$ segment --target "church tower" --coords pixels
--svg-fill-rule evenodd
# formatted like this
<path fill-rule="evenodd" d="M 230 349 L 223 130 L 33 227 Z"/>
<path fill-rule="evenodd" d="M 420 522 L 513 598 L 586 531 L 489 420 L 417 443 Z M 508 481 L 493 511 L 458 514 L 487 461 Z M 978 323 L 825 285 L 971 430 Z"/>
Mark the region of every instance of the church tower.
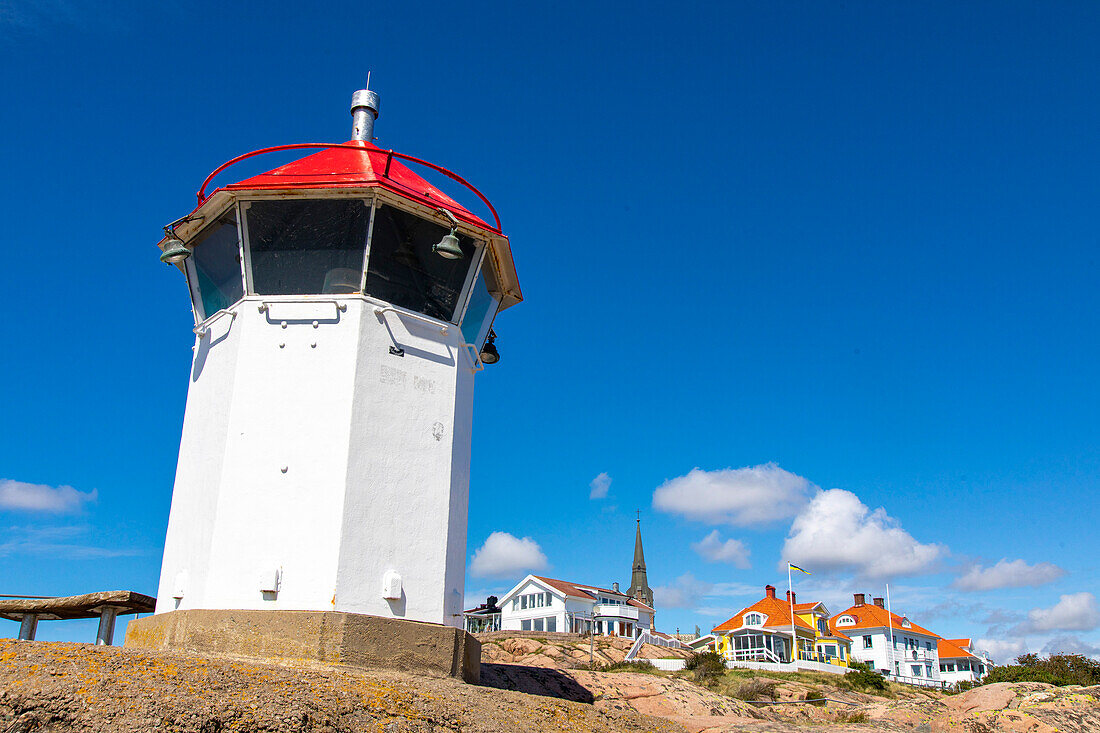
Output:
<path fill-rule="evenodd" d="M 630 597 L 653 608 L 653 594 L 647 582 L 647 574 L 640 530 L 640 516 L 637 521 L 635 545 L 631 584 L 628 593 Z"/>

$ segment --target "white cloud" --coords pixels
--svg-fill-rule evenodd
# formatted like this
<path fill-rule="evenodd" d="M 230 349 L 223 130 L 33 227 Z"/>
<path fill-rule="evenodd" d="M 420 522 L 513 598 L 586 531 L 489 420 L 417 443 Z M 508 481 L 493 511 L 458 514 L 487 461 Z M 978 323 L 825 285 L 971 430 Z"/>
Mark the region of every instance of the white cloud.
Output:
<path fill-rule="evenodd" d="M 694 551 L 708 561 L 728 563 L 742 569 L 747 569 L 751 567 L 749 560 L 750 551 L 744 543 L 735 539 L 722 540 L 717 528 L 700 541 L 691 545 Z"/>
<path fill-rule="evenodd" d="M 730 608 L 722 606 L 705 606 L 703 607 L 695 608 L 693 612 L 698 615 L 724 619 L 729 618 L 732 612 Z"/>
<path fill-rule="evenodd" d="M 738 582 L 721 582 L 713 585 L 707 593 L 707 597 L 751 597 L 756 601 L 763 593 L 763 586 L 754 585 Z"/>
<path fill-rule="evenodd" d="M 0 557 L 26 555 L 73 559 L 126 557 L 143 554 L 139 549 L 127 547 L 104 547 L 79 542 L 92 531 L 86 526 L 23 527 L 19 526 L 10 526 L 0 529 L 0 534 L 4 539 L 0 543 Z"/>
<path fill-rule="evenodd" d="M 95 501 L 97 497 L 97 490 L 81 492 L 68 485 L 56 487 L 22 482 L 6 479 L 0 479 L 0 509 L 7 509 L 51 513 L 70 513 L 78 511 L 85 503 Z"/>
<path fill-rule="evenodd" d="M 1100 626 L 1100 615 L 1095 596 L 1087 591 L 1073 594 L 1060 595 L 1059 602 L 1049 608 L 1035 608 L 1029 611 L 1025 621 L 1010 632 L 1017 635 L 1034 634 L 1049 631 L 1088 631 Z"/>
<path fill-rule="evenodd" d="M 694 608 L 712 587 L 710 583 L 698 580 L 690 573 L 684 573 L 669 586 L 660 586 L 653 588 L 655 606 L 659 608 Z"/>
<path fill-rule="evenodd" d="M 1042 649 L 1043 654 L 1079 654 L 1087 657 L 1100 658 L 1100 647 L 1092 645 L 1073 635 L 1062 635 L 1050 639 Z"/>
<path fill-rule="evenodd" d="M 605 472 L 600 472 L 590 483 L 590 499 L 604 499 L 608 494 L 609 489 L 613 479 Z"/>
<path fill-rule="evenodd" d="M 470 574 L 475 577 L 504 577 L 542 569 L 548 566 L 547 558 L 537 543 L 529 537 L 520 539 L 506 532 L 496 531 L 489 535 L 484 544 L 474 552 L 470 566 Z"/>
<path fill-rule="evenodd" d="M 848 570 L 868 579 L 880 579 L 929 572 L 946 551 L 943 545 L 919 543 L 881 508 L 872 511 L 851 491 L 832 489 L 819 493 L 794 520 L 782 550 L 782 559 L 792 561 L 812 572 Z"/>
<path fill-rule="evenodd" d="M 994 664 L 1005 665 L 1012 664 L 1017 657 L 1028 652 L 1027 643 L 1021 639 L 1002 640 L 996 639 L 975 639 L 973 648 L 984 651 L 989 655 Z"/>
<path fill-rule="evenodd" d="M 743 468 L 706 471 L 695 468 L 687 474 L 667 481 L 653 492 L 653 506 L 660 511 L 680 515 L 688 519 L 711 524 L 728 524 L 736 526 L 747 526 L 769 523 L 795 516 L 805 504 L 814 485 L 806 479 L 789 472 L 772 463 Z"/>
<path fill-rule="evenodd" d="M 1041 562 L 1031 566 L 1021 559 L 1010 561 L 1002 559 L 991 567 L 983 567 L 977 564 L 971 566 L 953 582 L 953 586 L 962 590 L 973 591 L 984 591 L 1002 588 L 1009 588 L 1030 586 L 1035 587 L 1057 580 L 1066 574 L 1065 570 L 1049 562 Z"/>

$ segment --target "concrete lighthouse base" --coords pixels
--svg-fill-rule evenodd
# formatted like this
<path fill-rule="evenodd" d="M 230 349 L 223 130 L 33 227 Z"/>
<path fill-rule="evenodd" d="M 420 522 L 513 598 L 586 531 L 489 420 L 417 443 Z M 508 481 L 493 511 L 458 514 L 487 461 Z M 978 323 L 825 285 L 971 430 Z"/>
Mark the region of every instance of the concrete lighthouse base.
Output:
<path fill-rule="evenodd" d="M 479 682 L 481 643 L 472 635 L 460 629 L 428 623 L 333 611 L 226 610 L 177 610 L 134 620 L 128 624 L 124 646 L 128 648 L 174 650 L 287 660 L 307 660 L 369 668 L 381 668 L 427 675 L 456 677 L 470 683 Z"/>

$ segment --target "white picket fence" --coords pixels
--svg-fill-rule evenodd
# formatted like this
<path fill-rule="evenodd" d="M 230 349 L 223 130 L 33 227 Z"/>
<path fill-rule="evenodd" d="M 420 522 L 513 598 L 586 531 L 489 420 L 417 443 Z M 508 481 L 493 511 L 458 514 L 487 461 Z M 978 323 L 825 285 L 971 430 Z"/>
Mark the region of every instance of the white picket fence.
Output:
<path fill-rule="evenodd" d="M 680 671 L 684 669 L 687 660 L 683 659 L 654 659 L 638 660 L 641 661 L 648 661 L 656 668 L 663 671 Z"/>

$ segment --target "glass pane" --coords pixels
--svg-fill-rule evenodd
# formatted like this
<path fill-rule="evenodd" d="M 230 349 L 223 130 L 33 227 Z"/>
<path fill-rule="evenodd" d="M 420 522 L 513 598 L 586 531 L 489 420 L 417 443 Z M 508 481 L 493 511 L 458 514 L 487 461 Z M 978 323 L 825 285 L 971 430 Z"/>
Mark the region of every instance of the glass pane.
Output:
<path fill-rule="evenodd" d="M 366 287 L 367 294 L 392 304 L 443 320 L 453 321 L 461 292 L 476 251 L 475 240 L 458 234 L 462 258 L 448 259 L 431 250 L 451 229 L 383 204 L 376 213 L 368 264 Z"/>
<path fill-rule="evenodd" d="M 461 325 L 463 336 L 466 342 L 481 347 L 487 335 L 500 300 L 499 295 L 493 293 L 497 289 L 493 282 L 490 263 L 486 260 L 472 287 L 469 303 Z"/>
<path fill-rule="evenodd" d="M 201 232 L 192 242 L 193 254 L 191 258 L 201 300 L 200 315 L 204 319 L 243 298 L 243 292 L 236 213 L 236 207 L 231 207 L 225 214 Z"/>
<path fill-rule="evenodd" d="M 319 200 L 302 200 L 254 201 L 248 205 L 247 217 L 253 289 L 256 294 L 335 294 L 359 292 L 370 214 L 370 207 L 361 200 Z"/>

